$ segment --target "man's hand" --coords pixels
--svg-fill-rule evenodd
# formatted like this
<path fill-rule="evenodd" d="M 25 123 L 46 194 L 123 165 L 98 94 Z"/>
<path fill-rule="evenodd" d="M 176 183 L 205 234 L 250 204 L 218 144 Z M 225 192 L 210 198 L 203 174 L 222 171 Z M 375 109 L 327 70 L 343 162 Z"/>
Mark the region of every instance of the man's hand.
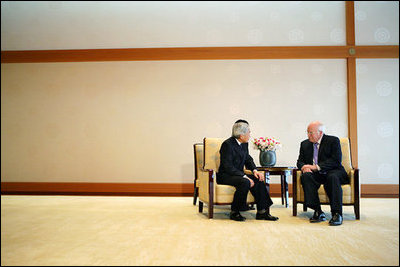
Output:
<path fill-rule="evenodd" d="M 317 165 L 303 165 L 301 169 L 302 172 L 304 173 L 309 172 L 318 171 Z"/>
<path fill-rule="evenodd" d="M 260 174 L 257 170 L 254 170 L 253 173 L 256 178 L 261 182 L 265 181 L 264 180 L 264 176 L 261 172 Z"/>

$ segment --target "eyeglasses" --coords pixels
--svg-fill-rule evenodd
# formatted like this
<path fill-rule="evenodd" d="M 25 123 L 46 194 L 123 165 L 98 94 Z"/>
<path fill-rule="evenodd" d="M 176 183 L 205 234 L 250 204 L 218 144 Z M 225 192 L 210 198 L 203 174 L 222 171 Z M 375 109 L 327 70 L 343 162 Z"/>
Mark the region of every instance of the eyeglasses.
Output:
<path fill-rule="evenodd" d="M 316 132 L 307 132 L 308 135 L 312 135 L 313 134 L 318 133 L 318 131 Z"/>

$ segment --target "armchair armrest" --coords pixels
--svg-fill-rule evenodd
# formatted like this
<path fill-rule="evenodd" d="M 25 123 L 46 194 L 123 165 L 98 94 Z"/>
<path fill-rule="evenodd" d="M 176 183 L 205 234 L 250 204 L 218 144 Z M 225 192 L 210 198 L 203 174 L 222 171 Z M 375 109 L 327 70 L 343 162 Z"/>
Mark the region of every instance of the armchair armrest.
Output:
<path fill-rule="evenodd" d="M 213 170 L 211 170 L 200 168 L 199 177 L 198 176 L 199 192 L 199 196 L 200 200 L 205 201 L 203 202 L 209 203 L 210 199 L 210 197 L 212 198 L 213 197 L 214 185 L 214 174 Z"/>
<path fill-rule="evenodd" d="M 244 171 L 245 175 L 252 175 L 253 174 L 252 171 L 245 169 Z"/>
<path fill-rule="evenodd" d="M 245 169 L 244 170 L 245 175 L 253 175 L 253 172 L 249 170 Z M 266 171 L 261 171 L 257 169 L 258 172 L 264 174 L 265 172 Z"/>

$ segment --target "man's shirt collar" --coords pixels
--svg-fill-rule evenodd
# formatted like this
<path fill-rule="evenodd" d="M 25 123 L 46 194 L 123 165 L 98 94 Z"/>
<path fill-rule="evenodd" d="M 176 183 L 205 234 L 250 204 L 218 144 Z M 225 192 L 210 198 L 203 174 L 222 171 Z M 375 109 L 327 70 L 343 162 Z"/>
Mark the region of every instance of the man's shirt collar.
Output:
<path fill-rule="evenodd" d="M 321 143 L 322 137 L 323 139 L 324 134 L 323 133 L 318 141 L 317 142 L 319 146 Z"/>
<path fill-rule="evenodd" d="M 236 137 L 235 139 L 240 147 L 241 143 L 242 144 Z"/>

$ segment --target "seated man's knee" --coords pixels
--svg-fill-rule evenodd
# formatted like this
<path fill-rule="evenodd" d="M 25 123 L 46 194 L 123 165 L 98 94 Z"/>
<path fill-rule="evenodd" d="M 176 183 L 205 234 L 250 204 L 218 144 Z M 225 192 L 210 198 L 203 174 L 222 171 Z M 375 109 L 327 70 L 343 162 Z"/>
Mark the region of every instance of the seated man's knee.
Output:
<path fill-rule="evenodd" d="M 304 183 L 304 182 L 309 180 L 313 178 L 313 176 L 311 172 L 306 172 L 302 174 L 300 178 L 302 183 Z"/>
<path fill-rule="evenodd" d="M 239 184 L 238 187 L 245 189 L 249 189 L 251 184 L 250 185 L 250 181 L 248 179 L 244 178 L 243 178 Z"/>
<path fill-rule="evenodd" d="M 340 185 L 341 184 L 340 179 L 340 177 L 338 175 L 334 174 L 329 174 L 328 172 L 327 177 L 326 183 L 327 181 L 327 183 Z"/>

